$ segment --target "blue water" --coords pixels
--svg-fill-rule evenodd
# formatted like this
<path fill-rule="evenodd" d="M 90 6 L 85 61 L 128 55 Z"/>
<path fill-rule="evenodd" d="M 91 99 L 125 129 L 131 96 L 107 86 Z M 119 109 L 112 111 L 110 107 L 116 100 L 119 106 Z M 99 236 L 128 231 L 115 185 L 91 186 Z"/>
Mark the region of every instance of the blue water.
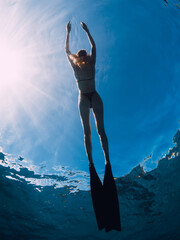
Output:
<path fill-rule="evenodd" d="M 109 233 L 98 230 L 92 204 L 88 183 L 89 179 L 89 175 L 82 172 L 70 171 L 60 168 L 56 169 L 58 173 L 50 174 L 43 174 L 38 167 L 32 166 L 24 166 L 27 162 L 21 157 L 15 158 L 8 154 L 0 153 L 0 239 L 5 240 L 12 240 L 26 239 L 30 240 L 43 239 L 47 240 L 54 239 L 60 240 L 77 239 L 112 239 L 116 240 L 121 239 L 125 240 L 131 238 L 139 240 L 159 239 L 172 240 L 179 240 L 180 234 L 179 226 L 180 214 L 179 207 L 180 189 L 180 129 L 174 137 L 174 147 L 160 160 L 157 168 L 149 172 L 144 172 L 143 167 L 139 165 L 135 168 L 127 175 L 116 180 L 119 199 L 121 216 L 122 232 L 113 231 Z M 86 191 L 81 187 L 87 186 Z"/>

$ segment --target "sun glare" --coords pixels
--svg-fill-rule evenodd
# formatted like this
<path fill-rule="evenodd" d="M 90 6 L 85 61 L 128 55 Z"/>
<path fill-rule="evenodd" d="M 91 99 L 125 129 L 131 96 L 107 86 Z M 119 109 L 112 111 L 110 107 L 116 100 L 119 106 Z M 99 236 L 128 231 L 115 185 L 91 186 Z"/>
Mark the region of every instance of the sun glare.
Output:
<path fill-rule="evenodd" d="M 56 96 L 60 97 L 54 86 L 55 81 L 59 83 L 59 74 L 62 80 L 64 71 L 59 71 L 59 46 L 56 46 L 57 38 L 52 31 L 60 19 L 56 17 L 52 20 L 51 12 L 46 7 L 43 15 L 33 7 L 30 15 L 28 4 L 16 1 L 16 4 L 9 4 L 8 1 L 0 1 L 0 14 L 1 18 L 0 25 L 0 115 L 1 117 L 0 128 L 5 129 L 11 129 L 14 134 L 20 132 L 23 125 L 28 124 L 39 130 L 42 125 L 42 120 L 46 121 L 47 110 L 51 109 L 51 107 L 64 108 L 65 105 L 63 101 L 60 102 L 56 100 Z M 65 57 L 62 54 L 62 59 Z M 63 89 L 61 94 L 64 94 Z"/>
<path fill-rule="evenodd" d="M 12 88 L 19 83 L 22 78 L 23 68 L 23 57 L 21 51 L 10 44 L 3 42 L 0 41 L 0 76 L 1 90 L 4 88 Z"/>

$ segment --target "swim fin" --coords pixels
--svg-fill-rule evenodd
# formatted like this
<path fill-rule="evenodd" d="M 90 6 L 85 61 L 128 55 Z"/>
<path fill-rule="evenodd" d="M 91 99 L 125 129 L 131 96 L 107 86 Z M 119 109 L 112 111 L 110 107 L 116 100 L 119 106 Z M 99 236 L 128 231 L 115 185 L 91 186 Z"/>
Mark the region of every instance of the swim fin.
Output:
<path fill-rule="evenodd" d="M 105 167 L 105 172 L 103 184 L 104 193 L 104 197 L 106 206 L 105 211 L 106 215 L 105 220 L 105 226 L 106 232 L 110 232 L 108 231 L 113 230 L 121 231 L 120 214 L 118 198 L 116 186 L 112 173 L 112 171 L 110 163 L 107 163 Z"/>
<path fill-rule="evenodd" d="M 93 163 L 91 163 L 89 167 L 90 173 L 90 184 L 92 201 L 95 214 L 97 222 L 97 223 L 99 230 L 103 230 L 101 229 L 105 228 L 105 221 L 106 223 L 105 216 L 105 202 L 103 186 L 101 181 L 98 176 Z"/>

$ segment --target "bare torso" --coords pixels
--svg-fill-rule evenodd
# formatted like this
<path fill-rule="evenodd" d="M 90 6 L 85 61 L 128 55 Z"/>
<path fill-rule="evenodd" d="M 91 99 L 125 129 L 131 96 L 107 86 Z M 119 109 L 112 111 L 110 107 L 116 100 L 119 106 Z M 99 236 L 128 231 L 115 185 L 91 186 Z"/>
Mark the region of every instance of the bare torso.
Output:
<path fill-rule="evenodd" d="M 77 65 L 72 65 L 74 72 L 75 77 L 77 80 L 78 87 L 79 89 L 82 93 L 86 93 L 95 91 L 95 63 L 91 61 L 83 64 Z"/>

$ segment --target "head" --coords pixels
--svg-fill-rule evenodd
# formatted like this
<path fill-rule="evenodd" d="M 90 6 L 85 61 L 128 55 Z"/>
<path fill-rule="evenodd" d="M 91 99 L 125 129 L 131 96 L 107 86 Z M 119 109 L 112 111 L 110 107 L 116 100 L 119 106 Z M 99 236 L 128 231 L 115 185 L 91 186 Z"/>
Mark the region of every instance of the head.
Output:
<path fill-rule="evenodd" d="M 86 57 L 87 55 L 87 54 L 86 50 L 79 50 L 76 55 L 78 56 L 76 57 Z"/>
<path fill-rule="evenodd" d="M 74 61 L 73 59 L 74 64 L 78 65 L 79 67 L 84 65 L 85 64 L 90 61 L 90 56 L 88 55 L 86 50 L 80 50 L 76 53 L 78 54 L 73 54 Z"/>

